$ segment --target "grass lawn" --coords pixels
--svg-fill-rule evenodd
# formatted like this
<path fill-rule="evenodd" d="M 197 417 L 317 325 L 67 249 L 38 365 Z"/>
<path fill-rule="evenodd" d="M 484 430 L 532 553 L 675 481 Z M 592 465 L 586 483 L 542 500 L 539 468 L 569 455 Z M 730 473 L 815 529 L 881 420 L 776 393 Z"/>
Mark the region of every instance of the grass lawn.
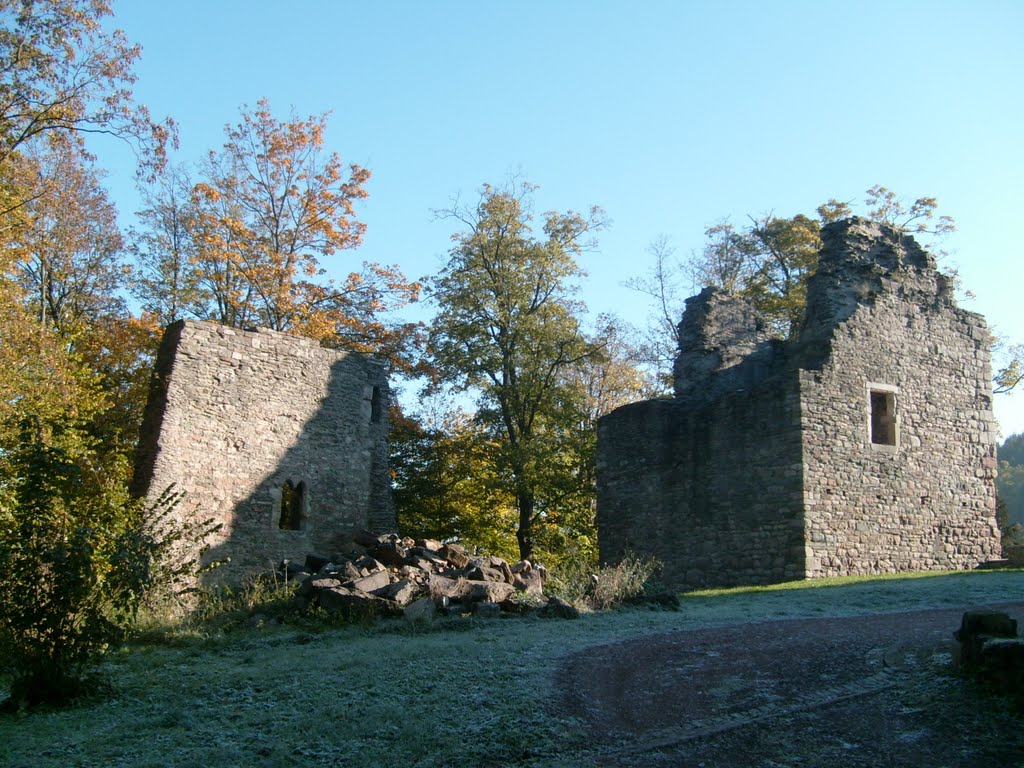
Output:
<path fill-rule="evenodd" d="M 221 637 L 180 637 L 160 643 L 134 644 L 108 656 L 106 667 L 115 690 L 109 697 L 66 710 L 0 716 L 0 765 L 15 768 L 70 768 L 74 766 L 342 766 L 411 768 L 415 766 L 592 766 L 582 728 L 550 707 L 554 672 L 561 656 L 592 646 L 650 634 L 756 621 L 977 606 L 1024 599 L 1024 571 L 1003 571 L 826 580 L 755 589 L 709 591 L 684 595 L 680 612 L 636 610 L 588 614 L 578 621 L 528 619 L 440 622 L 430 629 L 409 628 L 402 621 L 313 632 L 275 625 L 236 631 Z"/>

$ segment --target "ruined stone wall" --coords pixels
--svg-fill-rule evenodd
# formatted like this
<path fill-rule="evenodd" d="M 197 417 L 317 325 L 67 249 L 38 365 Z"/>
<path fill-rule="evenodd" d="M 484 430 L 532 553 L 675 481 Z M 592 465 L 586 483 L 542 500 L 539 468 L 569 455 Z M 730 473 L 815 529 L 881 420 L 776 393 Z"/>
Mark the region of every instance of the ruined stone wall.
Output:
<path fill-rule="evenodd" d="M 981 316 L 957 308 L 950 286 L 930 255 L 900 231 L 856 217 L 824 228 L 819 268 L 809 284 L 806 320 L 796 341 L 770 342 L 753 312 L 740 300 L 710 289 L 689 300 L 680 328 L 681 349 L 676 362 L 676 399 L 632 404 L 605 416 L 598 425 L 598 522 L 601 559 L 614 563 L 628 550 L 656 556 L 665 563 L 664 582 L 676 588 L 754 584 L 791 578 L 972 567 L 1000 556 L 999 534 L 995 518 L 995 442 L 987 329 Z"/>
<path fill-rule="evenodd" d="M 222 580 L 232 580 L 286 558 L 327 549 L 339 533 L 359 526 L 393 531 L 395 523 L 388 485 L 386 445 L 389 393 L 383 364 L 368 358 L 320 347 L 316 341 L 266 330 L 243 331 L 207 322 L 179 321 L 168 328 L 159 352 L 153 387 L 143 427 L 134 485 L 135 494 L 155 496 L 172 483 L 187 494 L 179 512 L 215 520 L 224 526 L 211 544 L 206 560 L 232 558 L 229 565 L 214 572 Z M 281 528 L 282 490 L 287 483 L 302 490 L 295 520 L 284 522 L 298 529 Z"/>
<path fill-rule="evenodd" d="M 805 496 L 806 567 L 808 577 L 974 567 L 999 556 L 999 537 L 995 516 L 995 426 L 991 409 L 991 385 L 987 328 L 981 316 L 957 308 L 949 287 L 929 256 L 910 241 L 865 220 L 854 220 L 829 228 L 820 271 L 809 287 L 809 315 L 801 339 L 810 356 L 801 375 Z M 872 438 L 872 389 L 895 405 L 895 433 Z"/>
<path fill-rule="evenodd" d="M 598 429 L 598 516 L 599 548 L 603 562 L 617 562 L 626 551 L 655 556 L 663 563 L 662 582 L 677 589 L 778 582 L 803 576 L 802 498 L 798 390 L 795 376 L 752 391 L 739 390 L 707 403 L 657 399 L 622 407 L 600 421 Z"/>

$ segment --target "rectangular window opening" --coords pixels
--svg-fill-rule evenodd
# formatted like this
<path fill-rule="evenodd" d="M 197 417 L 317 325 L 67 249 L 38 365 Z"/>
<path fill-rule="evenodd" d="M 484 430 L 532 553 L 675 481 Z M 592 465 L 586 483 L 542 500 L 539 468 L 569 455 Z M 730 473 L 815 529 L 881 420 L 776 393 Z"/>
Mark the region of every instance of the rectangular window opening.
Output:
<path fill-rule="evenodd" d="M 870 403 L 871 415 L 870 422 L 871 442 L 876 445 L 897 446 L 896 411 L 896 392 L 890 391 L 870 389 Z"/>
<path fill-rule="evenodd" d="M 380 389 L 378 386 L 373 386 L 371 398 L 371 414 L 370 423 L 375 424 L 380 423 L 382 411 L 382 397 Z"/>

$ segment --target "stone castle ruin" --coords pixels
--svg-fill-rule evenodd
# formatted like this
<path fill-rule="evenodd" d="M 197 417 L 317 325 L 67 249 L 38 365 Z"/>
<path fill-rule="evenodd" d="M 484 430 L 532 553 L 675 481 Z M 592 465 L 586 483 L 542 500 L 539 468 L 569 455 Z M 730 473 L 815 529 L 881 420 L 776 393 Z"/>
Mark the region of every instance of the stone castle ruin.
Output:
<path fill-rule="evenodd" d="M 853 217 L 824 227 L 819 267 L 808 286 L 806 317 L 799 333 L 787 343 L 772 339 L 745 301 L 710 288 L 689 300 L 680 327 L 681 342 L 675 369 L 675 398 L 629 404 L 604 417 L 598 425 L 598 524 L 601 559 L 613 563 L 629 551 L 655 556 L 664 563 L 664 583 L 675 588 L 761 584 L 801 578 L 972 567 L 1000 556 L 1000 536 L 995 517 L 996 430 L 992 411 L 988 329 L 982 317 L 957 307 L 949 280 L 938 271 L 933 258 L 908 235 L 872 221 Z"/>
<path fill-rule="evenodd" d="M 186 493 L 178 513 L 216 521 L 222 526 L 205 558 L 209 561 L 230 558 L 230 563 L 214 572 L 223 581 L 271 567 L 282 559 L 314 551 L 330 551 L 338 534 L 360 528 L 395 529 L 387 466 L 387 448 L 389 392 L 384 364 L 365 357 L 322 347 L 313 340 L 263 329 L 243 331 L 208 322 L 178 321 L 167 328 L 158 354 L 151 393 L 144 420 L 133 488 L 135 495 L 156 498 L 171 484 Z"/>

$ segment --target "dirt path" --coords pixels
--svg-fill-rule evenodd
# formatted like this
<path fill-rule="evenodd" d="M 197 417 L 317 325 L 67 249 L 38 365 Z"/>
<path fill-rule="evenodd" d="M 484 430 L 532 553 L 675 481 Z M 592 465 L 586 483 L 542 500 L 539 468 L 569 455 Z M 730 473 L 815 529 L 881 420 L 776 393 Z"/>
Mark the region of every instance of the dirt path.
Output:
<path fill-rule="evenodd" d="M 1002 700 L 989 696 L 950 671 L 952 633 L 959 625 L 963 610 L 942 610 L 848 618 L 787 620 L 667 634 L 595 648 L 566 660 L 558 675 L 563 709 L 583 720 L 591 732 L 596 762 L 608 766 L 822 766 L 947 766 L 951 768 L 1024 766 L 1024 722 Z M 997 606 L 1024 624 L 1024 602 Z"/>

